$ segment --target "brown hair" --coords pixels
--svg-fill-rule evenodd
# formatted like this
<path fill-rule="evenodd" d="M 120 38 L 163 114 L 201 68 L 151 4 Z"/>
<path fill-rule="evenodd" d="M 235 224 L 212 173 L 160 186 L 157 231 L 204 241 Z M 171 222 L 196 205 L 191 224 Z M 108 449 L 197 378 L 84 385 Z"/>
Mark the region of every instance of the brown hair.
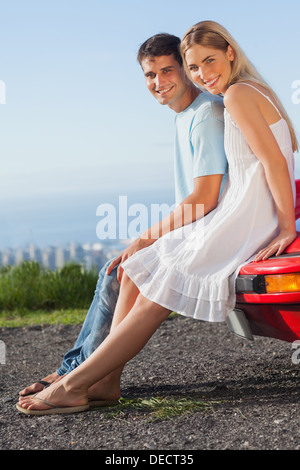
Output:
<path fill-rule="evenodd" d="M 182 57 L 180 51 L 180 39 L 176 36 L 166 33 L 160 33 L 151 37 L 144 42 L 140 47 L 137 56 L 137 58 L 141 66 L 142 60 L 149 57 L 155 57 L 173 54 L 180 66 L 184 66 L 183 65 Z"/>

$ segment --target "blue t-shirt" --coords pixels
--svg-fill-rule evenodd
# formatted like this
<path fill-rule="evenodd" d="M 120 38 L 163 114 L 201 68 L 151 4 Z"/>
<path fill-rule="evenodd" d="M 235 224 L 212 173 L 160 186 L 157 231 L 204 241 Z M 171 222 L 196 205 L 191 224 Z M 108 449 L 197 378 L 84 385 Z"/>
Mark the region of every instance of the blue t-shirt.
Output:
<path fill-rule="evenodd" d="M 221 97 L 207 93 L 209 92 L 201 92 L 190 106 L 180 113 L 176 114 L 175 121 L 175 164 L 174 168 L 176 205 L 193 192 L 194 186 L 194 178 L 207 175 L 220 174 L 224 175 L 222 180 L 221 191 L 222 191 L 227 174 L 227 161 L 224 148 L 224 110 L 223 101 Z"/>

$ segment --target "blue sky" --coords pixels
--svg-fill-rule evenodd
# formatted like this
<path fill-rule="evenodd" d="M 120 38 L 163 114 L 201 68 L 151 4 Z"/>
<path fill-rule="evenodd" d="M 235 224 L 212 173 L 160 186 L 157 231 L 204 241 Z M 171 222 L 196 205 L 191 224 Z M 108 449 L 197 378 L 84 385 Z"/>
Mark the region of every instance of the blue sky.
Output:
<path fill-rule="evenodd" d="M 11 207 L 34 197 L 37 204 L 46 197 L 56 198 L 53 204 L 59 204 L 60 198 L 113 191 L 122 192 L 134 188 L 138 191 L 152 190 L 157 194 L 163 187 L 172 190 L 173 125 L 174 113 L 156 102 L 146 89 L 142 72 L 135 58 L 139 45 L 150 36 L 159 32 L 168 32 L 181 37 L 192 24 L 205 19 L 215 20 L 223 24 L 233 35 L 261 73 L 275 89 L 293 120 L 299 137 L 300 133 L 300 104 L 293 103 L 293 83 L 300 78 L 299 54 L 300 50 L 299 20 L 300 7 L 299 0 L 254 0 L 247 2 L 236 0 L 216 0 L 210 3 L 197 0 L 165 0 L 146 2 L 138 0 L 115 0 L 111 2 L 98 0 L 2 0 L 0 7 L 1 22 L 0 33 L 0 80 L 6 84 L 6 104 L 0 104 L 0 142 L 1 176 L 0 195 L 1 199 L 0 216 Z"/>

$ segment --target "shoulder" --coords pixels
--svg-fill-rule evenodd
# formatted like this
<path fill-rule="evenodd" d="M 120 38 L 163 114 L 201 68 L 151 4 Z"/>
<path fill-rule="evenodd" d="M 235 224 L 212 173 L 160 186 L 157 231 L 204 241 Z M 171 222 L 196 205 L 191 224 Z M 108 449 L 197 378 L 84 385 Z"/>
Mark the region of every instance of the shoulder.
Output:
<path fill-rule="evenodd" d="M 225 107 L 226 105 L 234 103 L 234 102 L 242 97 L 248 97 L 251 90 L 249 86 L 242 84 L 236 83 L 238 84 L 231 85 L 226 91 L 224 97 L 224 101 Z"/>
<path fill-rule="evenodd" d="M 243 118 L 256 115 L 259 109 L 259 94 L 257 90 L 251 86 L 246 86 L 248 85 L 238 83 L 230 86 L 226 92 L 224 96 L 224 104 L 227 110 L 235 122 L 238 123 L 237 119 Z"/>
<path fill-rule="evenodd" d="M 223 120 L 223 116 L 224 108 L 223 98 L 219 96 L 210 95 L 207 93 L 203 92 L 198 96 L 195 111 L 195 123 L 199 123 L 211 119 Z"/>
<path fill-rule="evenodd" d="M 237 83 L 230 86 L 226 92 L 224 96 L 224 104 L 226 108 L 238 105 L 238 106 L 242 106 L 248 103 L 253 102 L 253 97 L 258 95 L 258 91 L 253 87 L 243 83 Z"/>

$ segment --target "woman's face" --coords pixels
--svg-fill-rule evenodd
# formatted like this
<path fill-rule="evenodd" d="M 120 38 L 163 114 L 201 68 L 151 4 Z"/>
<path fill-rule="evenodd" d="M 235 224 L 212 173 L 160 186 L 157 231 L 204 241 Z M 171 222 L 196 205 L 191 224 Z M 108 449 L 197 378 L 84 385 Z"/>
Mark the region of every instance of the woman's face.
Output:
<path fill-rule="evenodd" d="M 193 45 L 185 52 L 185 60 L 192 79 L 196 83 L 200 85 L 213 94 L 224 94 L 229 85 L 229 80 L 231 72 L 231 66 L 234 59 L 234 52 L 231 46 L 228 46 L 226 53 L 221 50 L 209 47 L 198 45 Z"/>

